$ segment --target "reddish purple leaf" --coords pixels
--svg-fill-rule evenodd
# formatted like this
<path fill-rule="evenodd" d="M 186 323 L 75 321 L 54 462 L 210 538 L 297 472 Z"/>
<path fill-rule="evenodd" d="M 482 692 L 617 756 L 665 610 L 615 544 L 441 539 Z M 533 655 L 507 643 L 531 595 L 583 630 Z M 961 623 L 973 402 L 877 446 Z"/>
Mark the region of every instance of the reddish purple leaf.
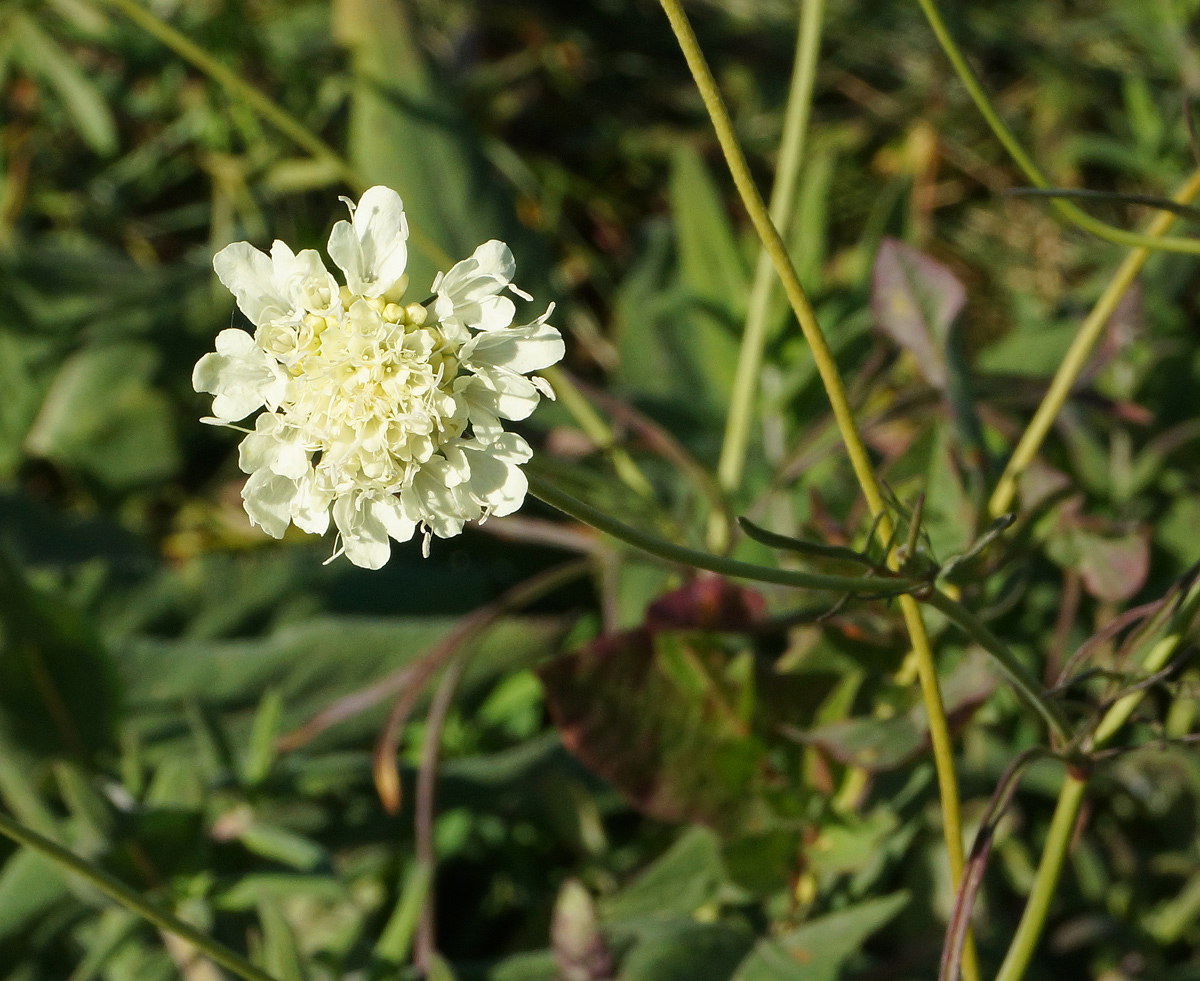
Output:
<path fill-rule="evenodd" d="M 966 289 L 950 270 L 923 253 L 892 238 L 885 238 L 881 244 L 872 273 L 872 308 L 876 325 L 912 354 L 922 374 L 931 384 L 940 389 L 945 388 L 948 378 L 946 351 L 952 325 L 966 304 Z"/>

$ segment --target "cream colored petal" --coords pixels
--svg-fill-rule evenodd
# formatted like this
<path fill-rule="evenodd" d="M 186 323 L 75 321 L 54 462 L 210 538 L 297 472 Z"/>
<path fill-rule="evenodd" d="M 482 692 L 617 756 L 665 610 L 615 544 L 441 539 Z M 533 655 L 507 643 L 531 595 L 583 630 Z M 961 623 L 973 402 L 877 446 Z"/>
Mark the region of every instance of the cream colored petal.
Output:
<path fill-rule="evenodd" d="M 367 190 L 353 210 L 351 222 L 342 221 L 335 225 L 328 244 L 329 255 L 346 275 L 348 285 L 352 292 L 368 297 L 381 296 L 402 277 L 406 268 L 408 227 L 401 200 L 397 192 L 382 186 L 376 186 Z"/>
<path fill-rule="evenodd" d="M 522 374 L 543 369 L 560 361 L 565 353 L 565 346 L 559 330 L 543 322 L 536 322 L 527 326 L 477 334 L 463 348 L 460 357 L 468 366 L 499 367 Z"/>
<path fill-rule="evenodd" d="M 292 505 L 296 495 L 296 482 L 263 469 L 257 471 L 248 478 L 242 491 L 245 509 L 253 524 L 257 525 L 273 538 L 282 538 L 291 520 Z"/>
<path fill-rule="evenodd" d="M 353 564 L 360 567 L 375 570 L 386 564 L 390 556 L 390 544 L 387 530 L 380 518 L 374 514 L 361 495 L 344 495 L 335 501 L 333 507 L 333 519 L 341 535 L 345 553 Z"/>
<path fill-rule="evenodd" d="M 235 297 L 239 307 L 252 323 L 258 326 L 270 320 L 291 318 L 295 315 L 294 305 L 276 280 L 272 260 L 265 254 L 246 242 L 237 242 L 226 247 L 214 256 L 213 266 L 221 282 Z"/>
<path fill-rule="evenodd" d="M 258 347 L 247 332 L 234 328 L 221 331 L 216 338 L 216 352 L 203 355 L 193 370 L 192 381 L 195 391 L 214 394 L 213 416 L 230 423 L 242 419 L 265 404 L 277 404 L 287 383 L 274 360 Z"/>

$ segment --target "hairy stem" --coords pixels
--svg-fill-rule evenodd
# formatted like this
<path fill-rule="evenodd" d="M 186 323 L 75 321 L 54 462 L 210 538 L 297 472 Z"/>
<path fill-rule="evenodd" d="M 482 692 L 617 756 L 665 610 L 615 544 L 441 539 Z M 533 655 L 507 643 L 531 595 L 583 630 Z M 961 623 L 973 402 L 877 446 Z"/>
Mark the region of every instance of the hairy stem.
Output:
<path fill-rule="evenodd" d="M 917 0 L 953 68 L 991 130 L 1030 182 L 1040 189 L 1049 189 L 1051 184 L 1003 121 L 944 22 L 934 0 Z M 1082 229 L 1104 240 L 1127 246 L 1200 255 L 1200 238 L 1168 238 L 1121 229 L 1093 217 L 1068 200 L 1056 197 L 1051 204 L 1061 217 Z"/>
<path fill-rule="evenodd" d="M 837 366 L 783 242 L 754 183 L 718 87 L 679 0 L 660 0 L 706 107 L 735 184 L 764 249 L 769 254 L 797 320 L 808 343 L 854 471 L 882 539 L 886 542 L 892 538 L 892 523 L 886 511 L 882 491 L 856 423 Z M 953 886 L 957 890 L 965 867 L 960 804 L 951 738 L 937 678 L 936 664 L 919 605 L 911 596 L 902 595 L 899 602 L 918 663 L 921 688 L 929 721 L 931 740 L 942 805 L 943 825 Z M 976 981 L 979 975 L 972 943 L 964 956 L 964 971 L 969 981 Z"/>
<path fill-rule="evenodd" d="M 194 927 L 151 902 L 115 878 L 53 841 L 15 821 L 6 814 L 0 813 L 0 833 L 22 846 L 30 849 L 83 879 L 122 906 L 164 931 L 185 940 L 212 961 L 246 981 L 277 981 L 273 977 Z"/>
<path fill-rule="evenodd" d="M 1037 455 L 1055 419 L 1062 408 L 1115 309 L 1138 275 L 1151 253 L 1149 248 L 1139 247 L 1129 253 L 1076 334 L 1053 379 L 1047 392 L 1015 449 L 990 499 L 989 510 L 994 517 L 1009 511 L 1016 493 L 1018 479 Z M 1145 234 L 1153 238 L 1161 237 L 1176 219 L 1170 212 L 1161 212 L 1148 224 Z M 1182 204 L 1193 200 L 1200 192 L 1200 169 L 1176 193 L 1174 200 Z"/>

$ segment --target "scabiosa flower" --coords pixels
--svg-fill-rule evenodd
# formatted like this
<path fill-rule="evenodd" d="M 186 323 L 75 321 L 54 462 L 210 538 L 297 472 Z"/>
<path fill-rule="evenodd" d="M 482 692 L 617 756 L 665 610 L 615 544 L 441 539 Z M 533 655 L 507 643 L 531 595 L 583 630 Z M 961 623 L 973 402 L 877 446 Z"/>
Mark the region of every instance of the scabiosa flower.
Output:
<path fill-rule="evenodd" d="M 546 322 L 554 306 L 529 324 L 512 326 L 517 307 L 506 293 L 531 299 L 512 284 L 516 264 L 506 244 L 491 240 L 434 281 L 430 302 L 405 302 L 408 228 L 400 197 L 380 185 L 366 191 L 356 206 L 346 198 L 352 220 L 337 222 L 328 241 L 328 254 L 347 279 L 340 287 L 315 250 L 295 252 L 277 240 L 268 256 L 246 242 L 233 243 L 213 257 L 216 273 L 256 329 L 253 335 L 236 327 L 222 331 L 192 372 L 194 389 L 214 395 L 211 423 L 229 426 L 261 410 L 241 443 L 238 463 L 249 476 L 241 493 L 251 521 L 279 539 L 291 523 L 308 533 L 325 534 L 331 515 L 339 538 L 333 558 L 344 552 L 353 564 L 374 570 L 388 561 L 391 539 L 406 541 L 420 528 L 427 555 L 431 534 L 443 538 L 459 534 L 467 521 L 511 513 L 521 507 L 528 485 L 520 466 L 532 456 L 528 443 L 501 423 L 529 417 L 542 395 L 554 396 L 546 381 L 528 374 L 558 362 L 565 352 L 560 333 Z"/>

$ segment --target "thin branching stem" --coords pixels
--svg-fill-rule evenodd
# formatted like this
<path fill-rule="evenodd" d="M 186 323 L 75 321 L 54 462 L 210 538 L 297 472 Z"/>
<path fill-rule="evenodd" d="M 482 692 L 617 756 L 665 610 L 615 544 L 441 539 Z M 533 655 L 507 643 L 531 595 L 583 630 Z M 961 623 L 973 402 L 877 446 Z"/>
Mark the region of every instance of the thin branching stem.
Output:
<path fill-rule="evenodd" d="M 879 535 L 884 542 L 892 538 L 893 526 L 885 508 L 884 497 L 856 422 L 835 360 L 783 242 L 756 187 L 718 87 L 679 0 L 660 0 L 707 110 L 735 184 L 756 231 L 775 268 L 795 316 L 808 343 L 854 471 L 872 515 L 879 518 Z M 919 680 L 929 721 L 931 742 L 940 791 L 944 832 L 953 886 L 956 890 L 963 874 L 964 856 L 960 801 L 954 764 L 952 741 L 939 686 L 936 665 L 920 608 L 916 600 L 906 595 L 898 599 L 917 660 Z M 964 973 L 969 981 L 977 981 L 979 974 L 973 944 L 969 943 L 964 958 Z M 889 561 L 895 564 L 895 554 L 889 554 Z"/>
<path fill-rule="evenodd" d="M 918 0 L 933 32 L 956 73 L 991 130 L 1030 182 L 1038 189 L 1050 189 L 1052 185 L 1001 118 L 945 23 L 934 0 Z M 1162 237 L 1162 231 L 1158 234 L 1133 232 L 1113 226 L 1094 217 L 1064 198 L 1055 198 L 1051 203 L 1061 217 L 1080 228 L 1106 241 L 1131 247 L 1190 254 L 1200 254 L 1200 238 Z"/>
<path fill-rule="evenodd" d="M 529 474 L 529 490 L 534 497 L 572 517 L 640 550 L 680 566 L 708 570 L 732 578 L 775 584 L 797 588 L 856 594 L 890 593 L 899 588 L 921 588 L 922 582 L 897 576 L 853 576 L 831 575 L 759 565 L 696 550 L 672 543 L 629 525 L 569 494 L 536 474 Z"/>
<path fill-rule="evenodd" d="M 1138 247 L 1129 253 L 1076 334 L 1055 375 L 1047 392 L 1018 443 L 990 499 L 989 508 L 993 516 L 1007 512 L 1011 508 L 1016 492 L 1018 479 L 1033 461 L 1086 364 L 1106 325 L 1151 254 L 1150 248 Z M 1192 200 L 1200 193 L 1200 169 L 1176 193 L 1174 200 L 1182 204 Z M 1176 219 L 1170 212 L 1162 212 L 1148 224 L 1146 234 L 1154 238 L 1163 235 Z"/>
<path fill-rule="evenodd" d="M 122 906 L 160 929 L 189 943 L 210 960 L 246 981 L 277 981 L 273 977 L 243 957 L 147 899 L 117 879 L 57 843 L 0 812 L 0 834 L 48 859 L 69 872 L 78 876 Z"/>
<path fill-rule="evenodd" d="M 1055 894 L 1084 798 L 1087 777 L 1069 773 L 1060 791 L 1035 878 L 1020 921 L 995 981 L 1019 981 L 1023 979 L 1044 928 L 1052 900 Z M 1140 667 L 1150 673 L 1157 672 L 1169 663 L 1185 639 L 1200 606 L 1200 585 L 1194 583 L 1172 618 L 1166 633 L 1152 645 Z M 1105 714 L 1093 734 L 1087 749 L 1093 751 L 1100 748 L 1128 721 L 1144 697 L 1145 691 L 1134 691 L 1117 700 Z"/>

